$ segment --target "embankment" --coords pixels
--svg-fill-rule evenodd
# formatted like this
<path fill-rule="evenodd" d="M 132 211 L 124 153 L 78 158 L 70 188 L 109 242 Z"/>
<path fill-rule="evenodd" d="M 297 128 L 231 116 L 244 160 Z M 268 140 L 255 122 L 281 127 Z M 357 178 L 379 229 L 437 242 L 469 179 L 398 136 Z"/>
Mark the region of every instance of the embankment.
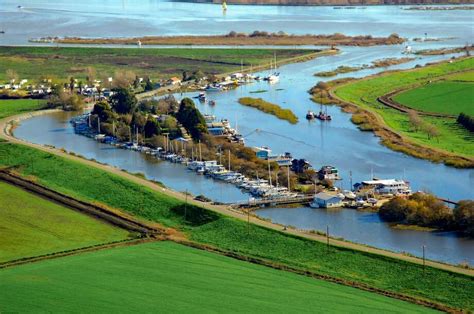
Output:
<path fill-rule="evenodd" d="M 50 42 L 68 44 L 106 44 L 129 45 L 137 45 L 138 41 L 142 45 L 202 45 L 208 46 L 212 45 L 245 46 L 265 45 L 280 46 L 311 45 L 324 46 L 365 46 L 388 45 L 402 44 L 406 40 L 395 34 L 385 37 L 372 37 L 371 35 L 359 36 L 348 36 L 338 33 L 330 35 L 292 35 L 280 32 L 276 33 L 270 33 L 263 31 L 256 31 L 250 34 L 244 33 L 237 33 L 233 31 L 224 35 L 194 36 L 153 36 L 126 38 L 109 38 L 57 37 L 45 37 L 29 41 L 39 43 Z"/>

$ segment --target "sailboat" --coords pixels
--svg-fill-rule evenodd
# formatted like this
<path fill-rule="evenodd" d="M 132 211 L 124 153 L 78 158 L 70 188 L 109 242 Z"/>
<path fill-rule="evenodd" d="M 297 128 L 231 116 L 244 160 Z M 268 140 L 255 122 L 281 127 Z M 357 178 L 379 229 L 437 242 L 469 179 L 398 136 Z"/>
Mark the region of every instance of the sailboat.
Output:
<path fill-rule="evenodd" d="M 279 81 L 279 73 L 276 72 L 277 65 L 276 58 L 276 53 L 274 58 L 275 60 L 275 68 L 273 69 L 273 60 L 271 60 L 270 67 L 270 73 L 267 77 L 263 78 L 270 83 L 274 83 Z M 273 71 L 273 74 L 272 72 Z"/>

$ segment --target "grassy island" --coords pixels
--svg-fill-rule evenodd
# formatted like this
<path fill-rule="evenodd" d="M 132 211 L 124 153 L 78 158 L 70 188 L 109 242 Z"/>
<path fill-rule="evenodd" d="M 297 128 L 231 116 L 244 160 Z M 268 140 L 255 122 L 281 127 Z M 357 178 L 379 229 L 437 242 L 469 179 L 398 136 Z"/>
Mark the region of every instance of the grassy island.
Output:
<path fill-rule="evenodd" d="M 239 103 L 246 106 L 252 107 L 264 112 L 275 116 L 280 119 L 285 120 L 295 125 L 298 121 L 298 117 L 289 109 L 284 109 L 277 105 L 266 101 L 261 98 L 244 97 L 239 99 Z"/>

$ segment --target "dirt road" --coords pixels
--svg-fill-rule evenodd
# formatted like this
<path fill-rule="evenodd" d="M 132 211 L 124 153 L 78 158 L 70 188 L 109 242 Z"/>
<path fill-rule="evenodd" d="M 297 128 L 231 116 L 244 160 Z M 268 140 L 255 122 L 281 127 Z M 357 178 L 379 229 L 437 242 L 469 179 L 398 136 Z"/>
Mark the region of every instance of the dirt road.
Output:
<path fill-rule="evenodd" d="M 17 115 L 0 120 L 0 137 L 12 143 L 21 144 L 49 153 L 93 167 L 104 170 L 141 185 L 184 201 L 185 195 L 170 189 L 159 186 L 155 183 L 125 172 L 118 168 L 108 165 L 100 164 L 94 161 L 84 159 L 76 156 L 70 155 L 56 148 L 48 147 L 24 141 L 15 137 L 11 133 L 13 122 L 23 120 L 35 115 L 51 112 L 55 110 L 46 110 L 44 111 Z M 188 200 L 188 202 L 198 206 L 204 207 L 210 210 L 245 221 L 249 220 L 253 224 L 276 230 L 282 232 L 325 243 L 327 240 L 326 236 L 310 233 L 307 231 L 290 228 L 283 230 L 283 226 L 277 224 L 262 220 L 254 216 L 248 217 L 246 213 L 224 206 L 213 205 L 193 200 Z M 330 238 L 330 244 L 336 246 L 393 258 L 419 264 L 423 264 L 423 260 L 419 258 L 353 243 Z M 474 269 L 468 269 L 433 261 L 426 261 L 427 266 L 467 275 L 474 276 Z"/>

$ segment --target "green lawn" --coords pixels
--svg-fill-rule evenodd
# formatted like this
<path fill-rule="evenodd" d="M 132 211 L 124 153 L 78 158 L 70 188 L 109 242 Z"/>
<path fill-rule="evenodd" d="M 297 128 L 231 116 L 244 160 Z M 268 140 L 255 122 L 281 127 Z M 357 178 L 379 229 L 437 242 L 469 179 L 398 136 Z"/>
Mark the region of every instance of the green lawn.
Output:
<path fill-rule="evenodd" d="M 120 208 L 135 215 L 179 229 L 188 234 L 191 239 L 243 254 L 263 258 L 296 267 L 340 278 L 369 284 L 375 287 L 437 301 L 456 307 L 474 309 L 474 304 L 471 297 L 474 292 L 474 280 L 469 277 L 429 268 L 424 273 L 421 266 L 397 260 L 345 249 L 331 248 L 329 255 L 324 244 L 288 235 L 252 225 L 250 237 L 247 233 L 247 223 L 218 215 L 211 215 L 188 206 L 188 221 L 183 221 L 182 210 L 182 202 L 104 171 L 20 145 L 4 143 L 0 145 L 0 164 L 13 166 L 23 174 L 37 177 L 39 182 L 54 189 L 84 200 L 100 202 L 112 207 Z"/>
<path fill-rule="evenodd" d="M 114 75 L 115 71 L 120 70 L 132 71 L 141 76 L 148 76 L 153 79 L 162 78 L 168 78 L 175 75 L 181 78 L 183 71 L 191 72 L 200 70 L 206 73 L 223 73 L 240 70 L 242 60 L 245 66 L 266 64 L 270 62 L 275 52 L 280 60 L 310 53 L 315 51 L 298 49 L 230 49 L 210 48 L 206 49 L 180 48 L 88 48 L 82 47 L 76 48 L 34 47 L 0 47 L 0 81 L 5 80 L 6 69 L 14 69 L 22 79 L 37 80 L 44 78 L 66 79 L 71 76 L 84 80 L 87 75 L 87 67 L 95 68 L 98 80 Z"/>
<path fill-rule="evenodd" d="M 44 101 L 39 100 L 27 99 L 19 99 L 17 100 L 0 100 L 0 119 L 6 117 L 13 115 L 18 114 L 25 112 L 28 112 L 40 109 L 44 105 Z"/>
<path fill-rule="evenodd" d="M 357 105 L 365 109 L 378 113 L 384 120 L 387 125 L 417 143 L 451 152 L 457 154 L 471 157 L 474 156 L 474 135 L 460 125 L 456 123 L 455 119 L 441 118 L 431 118 L 423 117 L 424 120 L 437 126 L 440 134 L 437 138 L 430 138 L 422 131 L 415 132 L 409 122 L 408 116 L 394 109 L 388 108 L 377 101 L 378 97 L 400 88 L 405 88 L 415 84 L 426 82 L 434 78 L 447 75 L 456 71 L 474 69 L 474 58 L 453 61 L 452 63 L 444 63 L 425 67 L 409 71 L 391 72 L 382 75 L 367 79 L 357 80 L 351 83 L 336 88 L 335 93 L 337 96 L 346 101 Z"/>
<path fill-rule="evenodd" d="M 244 262 L 170 242 L 156 242 L 77 255 L 9 269 L 0 270 L 0 312 L 13 312 L 162 312 L 175 313 L 246 312 L 312 313 L 316 311 L 328 313 L 356 312 L 363 313 L 412 313 L 435 312 L 422 307 L 356 289 Z"/>
<path fill-rule="evenodd" d="M 104 223 L 85 215 L 59 205 L 6 183 L 0 181 L 0 262 L 40 255 L 124 239 L 128 238 L 128 232 Z"/>
<path fill-rule="evenodd" d="M 426 85 L 413 89 L 409 90 L 397 95 L 394 99 L 401 104 L 420 111 L 442 113 L 444 114 L 457 115 L 462 112 L 472 116 L 474 115 L 474 83 L 470 82 L 463 82 L 443 81 Z M 471 73 L 474 77 L 474 72 Z"/>

